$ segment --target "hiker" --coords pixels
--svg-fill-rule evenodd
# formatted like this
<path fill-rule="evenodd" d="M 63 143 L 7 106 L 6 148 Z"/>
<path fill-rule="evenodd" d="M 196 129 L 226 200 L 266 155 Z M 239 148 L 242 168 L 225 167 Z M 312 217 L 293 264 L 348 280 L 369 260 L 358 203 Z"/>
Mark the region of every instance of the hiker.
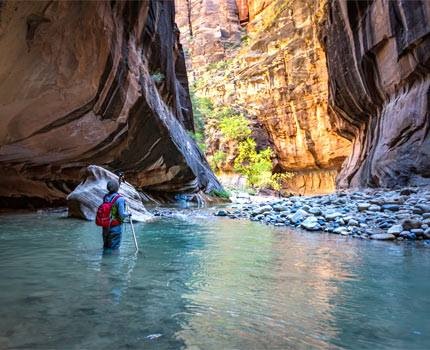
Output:
<path fill-rule="evenodd" d="M 119 248 L 121 243 L 122 233 L 122 229 L 124 218 L 131 217 L 131 212 L 126 212 L 124 198 L 118 194 L 119 187 L 119 183 L 115 181 L 109 181 L 107 184 L 107 188 L 109 192 L 104 196 L 103 203 L 111 203 L 114 201 L 111 208 L 110 217 L 111 219 L 109 228 L 103 228 L 103 233 L 104 249 L 109 249 L 114 250 Z"/>

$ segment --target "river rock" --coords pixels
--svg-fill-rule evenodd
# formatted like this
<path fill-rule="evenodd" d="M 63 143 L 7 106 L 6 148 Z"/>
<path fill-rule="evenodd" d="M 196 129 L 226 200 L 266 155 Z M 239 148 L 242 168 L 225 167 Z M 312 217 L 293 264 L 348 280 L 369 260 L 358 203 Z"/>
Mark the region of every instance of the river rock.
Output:
<path fill-rule="evenodd" d="M 373 239 L 378 240 L 395 240 L 396 238 L 393 234 L 387 233 L 383 233 L 381 234 L 374 234 L 370 237 Z"/>
<path fill-rule="evenodd" d="M 108 192 L 106 188 L 108 180 L 118 181 L 118 176 L 107 170 L 98 166 L 92 165 L 87 167 L 87 169 L 84 180 L 67 198 L 68 210 L 69 217 L 91 220 L 95 219 L 96 212 L 100 204 L 102 204 L 104 195 Z M 133 186 L 127 182 L 120 184 L 119 194 L 123 196 L 128 209 L 132 214 L 133 221 L 148 221 L 153 217 L 145 208 L 139 194 Z"/>
<path fill-rule="evenodd" d="M 358 221 L 354 219 L 350 219 L 348 222 L 348 225 L 351 226 L 359 226 L 359 222 Z"/>
<path fill-rule="evenodd" d="M 416 229 L 412 229 L 411 232 L 412 233 L 416 235 L 418 237 L 423 236 L 424 232 L 424 230 L 420 228 Z"/>
<path fill-rule="evenodd" d="M 309 209 L 308 212 L 316 216 L 322 215 L 320 214 L 322 213 L 320 208 L 314 207 L 313 207 Z"/>
<path fill-rule="evenodd" d="M 342 217 L 342 213 L 340 212 L 332 212 L 328 213 L 323 213 L 323 215 L 327 221 L 331 221 L 335 219 L 335 218 Z"/>
<path fill-rule="evenodd" d="M 368 209 L 368 211 L 378 212 L 381 211 L 381 206 L 377 205 L 371 205 Z"/>
<path fill-rule="evenodd" d="M 218 210 L 216 214 L 214 215 L 217 216 L 223 217 L 228 216 L 228 212 L 224 210 Z"/>
<path fill-rule="evenodd" d="M 278 211 L 276 212 L 281 212 L 289 210 L 288 209 L 288 207 L 284 205 L 275 205 L 274 207 L 273 205 L 273 210 Z"/>
<path fill-rule="evenodd" d="M 317 231 L 321 229 L 321 225 L 318 222 L 317 218 L 313 216 L 311 216 L 307 218 L 302 222 L 301 227 L 309 231 Z"/>
<path fill-rule="evenodd" d="M 346 233 L 348 232 L 346 227 L 345 227 L 341 226 L 343 227 L 338 227 L 333 230 L 332 233 L 335 234 L 341 234 Z"/>
<path fill-rule="evenodd" d="M 430 205 L 423 204 L 419 203 L 421 204 L 417 204 L 414 206 L 418 208 L 421 209 L 422 213 L 430 213 Z"/>
<path fill-rule="evenodd" d="M 395 212 L 399 210 L 400 209 L 400 205 L 394 204 L 385 204 L 381 206 L 382 211 L 383 210 L 387 210 Z"/>
<path fill-rule="evenodd" d="M 407 219 L 403 221 L 402 225 L 404 230 L 410 231 L 412 229 L 420 228 L 422 224 L 422 222 L 418 220 L 412 219 Z"/>
<path fill-rule="evenodd" d="M 262 214 L 266 212 L 270 212 L 272 209 L 273 208 L 269 205 L 264 205 L 259 207 L 258 207 L 253 210 L 252 213 L 254 216 Z"/>
<path fill-rule="evenodd" d="M 309 214 L 305 211 L 301 209 L 300 209 L 290 217 L 290 221 L 294 224 L 298 223 L 299 221 L 303 221 Z"/>
<path fill-rule="evenodd" d="M 396 236 L 400 234 L 403 230 L 403 226 L 400 224 L 396 225 L 394 225 L 389 228 L 387 232 L 387 233 L 396 235 Z"/>
<path fill-rule="evenodd" d="M 369 209 L 371 205 L 370 203 L 358 203 L 357 205 L 357 209 L 360 211 L 365 211 Z"/>

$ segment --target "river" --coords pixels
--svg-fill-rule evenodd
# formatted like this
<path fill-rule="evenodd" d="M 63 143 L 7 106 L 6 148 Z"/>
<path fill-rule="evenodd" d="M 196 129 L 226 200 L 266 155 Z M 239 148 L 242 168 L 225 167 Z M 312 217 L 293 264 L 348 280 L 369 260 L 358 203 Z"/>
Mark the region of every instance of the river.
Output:
<path fill-rule="evenodd" d="M 368 241 L 323 234 L 292 231 L 287 228 L 275 228 L 252 222 L 218 218 L 203 211 L 135 225 L 142 254 L 136 254 L 128 226 L 119 253 L 103 254 L 100 229 L 91 222 L 68 219 L 63 213 L 0 215 L 0 302 L 2 314 L 0 321 L 0 348 L 41 349 L 214 349 L 365 348 L 404 348 L 425 349 L 430 345 L 430 248 L 417 244 Z"/>

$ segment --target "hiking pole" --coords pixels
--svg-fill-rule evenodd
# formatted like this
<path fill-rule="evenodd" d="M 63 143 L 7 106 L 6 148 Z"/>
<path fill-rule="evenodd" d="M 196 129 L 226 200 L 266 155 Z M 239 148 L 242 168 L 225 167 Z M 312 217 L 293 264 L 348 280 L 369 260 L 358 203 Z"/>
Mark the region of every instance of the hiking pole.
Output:
<path fill-rule="evenodd" d="M 137 242 L 135 233 L 133 224 L 132 219 L 133 218 L 129 217 L 131 229 L 133 236 L 135 247 L 137 252 L 139 251 Z"/>

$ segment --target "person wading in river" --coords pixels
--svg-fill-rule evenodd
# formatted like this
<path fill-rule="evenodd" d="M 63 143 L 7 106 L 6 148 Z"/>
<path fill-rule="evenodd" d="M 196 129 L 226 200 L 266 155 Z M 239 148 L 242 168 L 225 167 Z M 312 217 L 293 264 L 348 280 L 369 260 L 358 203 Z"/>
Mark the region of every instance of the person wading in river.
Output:
<path fill-rule="evenodd" d="M 109 250 L 114 250 L 119 248 L 121 243 L 124 218 L 131 217 L 131 212 L 126 212 L 124 198 L 118 194 L 119 187 L 119 183 L 115 181 L 109 181 L 107 184 L 107 188 L 109 192 L 104 196 L 103 203 L 111 204 L 110 217 L 110 225 L 107 227 L 103 227 L 103 233 L 104 249 Z"/>

